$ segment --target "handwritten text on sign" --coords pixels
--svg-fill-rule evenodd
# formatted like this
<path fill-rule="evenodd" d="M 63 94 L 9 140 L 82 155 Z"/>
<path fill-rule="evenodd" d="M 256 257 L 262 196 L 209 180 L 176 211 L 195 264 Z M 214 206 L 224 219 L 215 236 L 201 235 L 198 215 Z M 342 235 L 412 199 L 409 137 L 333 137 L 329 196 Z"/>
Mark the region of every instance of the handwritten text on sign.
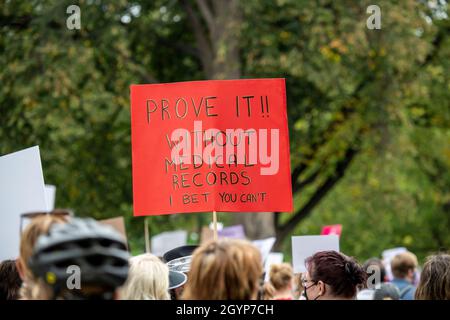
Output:
<path fill-rule="evenodd" d="M 225 211 L 292 211 L 292 196 L 290 178 L 289 149 L 286 109 L 285 84 L 284 79 L 256 79 L 252 80 L 219 80 L 131 86 L 131 103 L 134 215 L 154 215 L 186 212 Z"/>

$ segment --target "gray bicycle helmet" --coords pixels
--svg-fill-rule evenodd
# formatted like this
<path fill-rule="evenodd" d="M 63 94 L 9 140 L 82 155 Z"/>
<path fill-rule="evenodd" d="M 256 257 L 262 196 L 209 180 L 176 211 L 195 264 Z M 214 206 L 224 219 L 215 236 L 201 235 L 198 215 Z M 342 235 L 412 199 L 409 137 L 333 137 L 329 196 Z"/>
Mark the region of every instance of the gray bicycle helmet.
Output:
<path fill-rule="evenodd" d="M 35 276 L 43 280 L 53 288 L 55 296 L 66 286 L 67 278 L 72 275 L 67 272 L 69 266 L 78 266 L 81 273 L 81 286 L 92 286 L 102 288 L 106 291 L 112 292 L 126 281 L 129 267 L 128 260 L 130 256 L 126 248 L 125 239 L 111 227 L 103 225 L 92 219 L 73 218 L 67 223 L 53 225 L 48 234 L 39 237 L 34 249 L 34 253 L 29 262 L 29 266 Z"/>

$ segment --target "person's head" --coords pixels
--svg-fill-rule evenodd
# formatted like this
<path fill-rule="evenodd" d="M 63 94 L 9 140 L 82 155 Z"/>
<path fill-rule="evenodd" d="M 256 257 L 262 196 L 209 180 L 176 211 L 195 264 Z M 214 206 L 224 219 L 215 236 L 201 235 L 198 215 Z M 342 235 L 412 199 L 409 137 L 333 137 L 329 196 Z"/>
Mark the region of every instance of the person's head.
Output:
<path fill-rule="evenodd" d="M 159 258 L 151 254 L 143 254 L 130 259 L 130 269 L 128 279 L 121 291 L 121 299 L 128 300 L 170 300 L 169 290 L 169 268 Z"/>
<path fill-rule="evenodd" d="M 70 216 L 62 215 L 43 214 L 33 218 L 30 222 L 26 227 L 21 236 L 20 245 L 20 256 L 17 263 L 18 270 L 21 278 L 24 282 L 24 284 L 27 284 L 27 281 L 32 280 L 32 274 L 28 266 L 29 259 L 31 258 L 37 240 L 40 236 L 48 233 L 50 229 L 54 224 L 61 223 L 66 223 Z"/>
<path fill-rule="evenodd" d="M 19 297 L 19 293 L 22 282 L 17 269 L 16 265 L 16 261 L 12 260 L 6 260 L 0 263 L 0 300 L 17 300 Z"/>
<path fill-rule="evenodd" d="M 414 280 L 415 271 L 418 265 L 418 261 L 416 255 L 410 252 L 404 252 L 397 255 L 392 259 L 391 263 L 391 267 L 394 278 L 407 280 L 411 282 Z"/>
<path fill-rule="evenodd" d="M 374 290 L 373 299 L 374 300 L 399 300 L 400 298 L 400 294 L 399 290 L 394 284 L 390 283 L 382 283 L 378 288 Z"/>
<path fill-rule="evenodd" d="M 419 283 L 415 293 L 415 300 L 450 300 L 450 254 L 439 254 L 437 255 L 433 255 L 428 257 L 423 267 Z"/>
<path fill-rule="evenodd" d="M 306 259 L 306 263 L 307 271 L 304 275 L 303 283 L 305 296 L 308 300 L 325 299 L 354 299 L 356 295 L 358 287 L 364 284 L 367 276 L 362 267 L 353 259 L 335 251 L 321 251 Z"/>
<path fill-rule="evenodd" d="M 370 258 L 364 263 L 363 268 L 369 276 L 375 277 L 375 281 L 374 285 L 381 283 L 386 282 L 386 270 L 383 263 L 381 259 L 377 258 Z"/>
<path fill-rule="evenodd" d="M 92 219 L 82 219 L 74 218 L 64 224 L 53 224 L 48 233 L 39 237 L 36 243 L 33 254 L 29 261 L 29 267 L 34 277 L 38 280 L 32 299 L 111 299 L 116 298 L 116 290 L 126 282 L 129 267 L 128 262 L 129 256 L 125 240 L 119 233 L 109 226 L 103 225 Z"/>
<path fill-rule="evenodd" d="M 212 241 L 201 246 L 194 253 L 189 274 L 188 279 L 183 295 L 183 299 L 194 300 L 245 300 L 256 299 L 259 288 L 259 281 L 263 271 L 261 255 L 258 249 L 250 243 L 246 241 L 233 239 L 223 239 L 218 241 Z"/>
<path fill-rule="evenodd" d="M 278 294 L 287 291 L 291 292 L 293 287 L 293 280 L 294 276 L 292 266 L 286 263 L 279 264 L 272 264 L 269 275 L 270 282 L 276 290 Z"/>

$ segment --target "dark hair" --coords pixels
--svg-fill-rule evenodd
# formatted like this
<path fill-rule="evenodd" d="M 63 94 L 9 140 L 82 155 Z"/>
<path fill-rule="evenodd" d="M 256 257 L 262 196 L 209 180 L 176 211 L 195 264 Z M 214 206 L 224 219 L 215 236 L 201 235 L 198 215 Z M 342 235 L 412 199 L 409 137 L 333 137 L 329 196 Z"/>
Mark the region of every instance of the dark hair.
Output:
<path fill-rule="evenodd" d="M 330 286 L 332 295 L 340 297 L 351 298 L 355 296 L 357 291 L 357 287 L 365 282 L 367 275 L 360 265 L 353 259 L 335 251 L 323 251 L 315 254 L 311 257 L 307 258 L 305 262 L 312 281 L 316 282 L 321 281 Z"/>
<path fill-rule="evenodd" d="M 17 300 L 19 297 L 19 292 L 22 282 L 16 266 L 16 262 L 12 260 L 6 260 L 0 263 L 0 300 Z"/>
<path fill-rule="evenodd" d="M 369 267 L 374 266 L 378 268 L 380 272 L 380 277 L 381 283 L 385 282 L 386 276 L 386 270 L 384 265 L 381 259 L 377 258 L 373 257 L 375 258 L 371 258 L 366 261 L 363 266 L 364 272 L 365 270 L 369 277 L 370 275 L 371 277 L 372 273 L 369 274 Z"/>

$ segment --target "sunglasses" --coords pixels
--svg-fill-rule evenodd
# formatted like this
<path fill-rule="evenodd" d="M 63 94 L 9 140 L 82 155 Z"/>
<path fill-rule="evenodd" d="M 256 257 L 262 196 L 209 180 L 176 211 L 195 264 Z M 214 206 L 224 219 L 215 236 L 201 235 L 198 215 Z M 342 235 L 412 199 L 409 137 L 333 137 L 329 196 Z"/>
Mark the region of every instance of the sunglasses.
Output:
<path fill-rule="evenodd" d="M 67 209 L 54 209 L 56 210 L 48 211 L 43 211 L 29 212 L 21 214 L 20 219 L 20 235 L 22 235 L 24 230 L 29 223 L 34 219 L 38 217 L 48 215 L 62 217 L 73 217 L 74 215 L 72 211 Z"/>

